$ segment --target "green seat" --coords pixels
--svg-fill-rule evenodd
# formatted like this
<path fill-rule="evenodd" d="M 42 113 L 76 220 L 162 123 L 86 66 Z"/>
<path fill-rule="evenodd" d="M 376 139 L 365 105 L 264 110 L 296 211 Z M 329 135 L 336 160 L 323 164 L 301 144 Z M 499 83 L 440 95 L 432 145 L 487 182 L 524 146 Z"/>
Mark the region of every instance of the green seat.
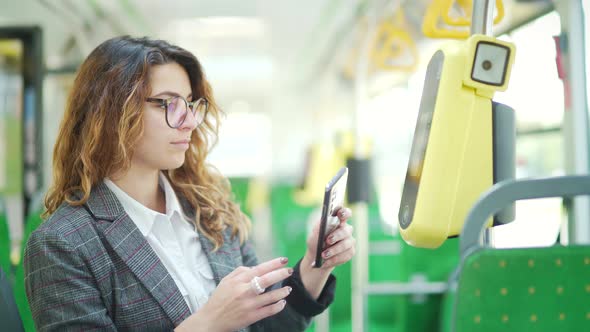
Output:
<path fill-rule="evenodd" d="M 9 229 L 6 216 L 3 212 L 2 208 L 0 206 L 0 267 L 9 274 L 11 270 L 10 255 L 10 242 Z"/>
<path fill-rule="evenodd" d="M 563 176 L 543 179 L 512 180 L 501 182 L 482 195 L 467 216 L 460 238 L 461 265 L 451 280 L 450 289 L 455 292 L 449 321 L 451 331 L 590 331 L 590 246 L 555 246 L 543 248 L 494 249 L 485 246 L 480 239 L 490 217 L 509 204 L 518 200 L 551 197 L 572 197 L 578 195 L 590 195 L 590 176 Z"/>
<path fill-rule="evenodd" d="M 455 331 L 590 331 L 590 246 L 563 247 L 558 246 L 549 248 L 498 250 L 485 249 L 472 255 L 466 261 L 459 278 L 455 308 Z"/>
<path fill-rule="evenodd" d="M 241 178 L 235 177 L 229 179 L 230 181 L 232 194 L 234 195 L 234 201 L 239 205 L 241 210 L 250 217 L 250 212 L 247 206 L 248 192 L 250 185 L 251 178 Z"/>
<path fill-rule="evenodd" d="M 35 331 L 34 323 L 32 319 L 32 315 L 27 300 L 24 282 L 24 267 L 22 262 L 16 266 L 15 274 L 14 295 L 15 295 L 16 303 L 26 332 L 31 332 Z M 21 257 L 24 257 L 24 250 L 27 241 L 32 232 L 42 223 L 42 219 L 40 216 L 41 212 L 37 211 L 36 213 L 32 213 L 27 219 L 27 223 L 26 223 L 22 242 L 21 253 Z"/>
<path fill-rule="evenodd" d="M 0 267 L 0 320 L 2 323 L 3 331 L 24 331 L 20 317 L 15 304 L 10 282 L 3 270 Z"/>
<path fill-rule="evenodd" d="M 456 300 L 456 292 L 453 290 L 448 290 L 444 295 L 442 299 L 441 306 L 441 314 L 439 318 L 440 322 L 440 326 L 439 331 L 442 332 L 451 332 L 452 330 L 453 320 L 452 322 L 453 316 L 454 304 Z"/>

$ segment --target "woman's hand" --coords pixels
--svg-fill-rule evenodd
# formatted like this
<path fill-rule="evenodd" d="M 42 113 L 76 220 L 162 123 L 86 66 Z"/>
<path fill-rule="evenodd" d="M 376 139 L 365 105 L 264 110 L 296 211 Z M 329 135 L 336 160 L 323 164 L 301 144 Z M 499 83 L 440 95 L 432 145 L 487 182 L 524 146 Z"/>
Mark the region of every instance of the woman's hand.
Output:
<path fill-rule="evenodd" d="M 258 283 L 261 288 L 267 288 L 288 277 L 294 272 L 291 268 L 285 268 L 288 258 L 278 258 L 260 264 L 254 267 L 239 267 L 223 278 L 206 304 L 179 325 L 174 331 L 194 331 L 198 330 L 211 331 L 234 331 L 250 325 L 260 320 L 278 313 L 285 307 L 286 303 L 285 297 L 291 292 L 291 288 L 287 286 L 269 292 L 258 294 L 252 278 L 258 277 Z"/>
<path fill-rule="evenodd" d="M 323 263 L 320 268 L 314 268 L 319 232 L 319 220 L 315 225 L 310 235 L 307 240 L 307 250 L 300 266 L 301 276 L 304 286 L 312 296 L 317 300 L 330 274 L 335 266 L 341 265 L 351 260 L 355 253 L 355 247 L 356 241 L 353 235 L 353 227 L 346 222 L 352 215 L 350 208 L 341 208 L 337 213 L 340 223 L 338 227 L 325 237 L 325 242 L 324 249 L 322 253 Z"/>
<path fill-rule="evenodd" d="M 323 265 L 319 268 L 332 271 L 335 266 L 341 265 L 351 260 L 355 253 L 355 247 L 356 241 L 353 235 L 353 227 L 346 222 L 352 215 L 350 208 L 340 208 L 337 213 L 340 223 L 337 228 L 325 237 L 324 248 L 322 253 Z M 314 227 L 312 232 L 308 238 L 307 243 L 307 253 L 313 264 L 316 257 L 317 241 L 319 234 L 319 220 Z"/>

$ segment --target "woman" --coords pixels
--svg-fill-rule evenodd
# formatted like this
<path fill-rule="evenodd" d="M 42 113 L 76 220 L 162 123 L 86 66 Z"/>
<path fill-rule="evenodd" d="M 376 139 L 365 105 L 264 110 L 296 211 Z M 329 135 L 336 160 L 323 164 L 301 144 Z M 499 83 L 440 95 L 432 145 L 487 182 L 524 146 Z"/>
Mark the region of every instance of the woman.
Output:
<path fill-rule="evenodd" d="M 312 317 L 323 311 L 333 298 L 335 280 L 331 273 L 334 267 L 350 260 L 354 254 L 353 228 L 346 223 L 351 211 L 342 208 L 339 212 L 341 223 L 328 239 L 322 268 L 312 268 L 318 226 L 308 238 L 308 248 L 302 260 L 289 269 L 286 258 L 279 258 L 259 264 L 248 240 L 249 221 L 231 200 L 228 182 L 205 164 L 210 137 L 216 137 L 219 112 L 198 60 L 191 53 L 163 41 L 122 37 L 109 40 L 98 46 L 82 64 L 73 86 L 54 150 L 53 183 L 45 199 L 47 220 L 30 236 L 25 253 L 26 290 L 37 330 L 175 330 L 179 331 L 304 330 Z"/>

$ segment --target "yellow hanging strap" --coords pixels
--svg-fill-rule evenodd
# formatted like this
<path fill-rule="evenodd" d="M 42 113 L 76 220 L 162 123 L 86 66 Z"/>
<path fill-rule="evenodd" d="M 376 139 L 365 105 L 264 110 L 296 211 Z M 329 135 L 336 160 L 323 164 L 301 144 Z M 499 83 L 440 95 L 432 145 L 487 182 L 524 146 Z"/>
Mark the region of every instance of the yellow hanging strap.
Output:
<path fill-rule="evenodd" d="M 425 36 L 432 38 L 442 38 L 465 39 L 469 37 L 470 33 L 469 28 L 471 24 L 471 17 L 473 6 L 473 0 L 433 0 L 428 7 L 426 11 L 422 26 L 422 30 Z M 505 15 L 503 0 L 496 0 L 496 6 L 497 11 L 494 20 L 494 24 L 500 23 L 503 19 Z"/>
<path fill-rule="evenodd" d="M 418 63 L 418 51 L 413 39 L 405 27 L 405 18 L 402 10 L 398 10 L 394 18 L 388 19 L 381 23 L 377 31 L 371 53 L 371 60 L 373 68 L 388 71 L 414 71 Z"/>

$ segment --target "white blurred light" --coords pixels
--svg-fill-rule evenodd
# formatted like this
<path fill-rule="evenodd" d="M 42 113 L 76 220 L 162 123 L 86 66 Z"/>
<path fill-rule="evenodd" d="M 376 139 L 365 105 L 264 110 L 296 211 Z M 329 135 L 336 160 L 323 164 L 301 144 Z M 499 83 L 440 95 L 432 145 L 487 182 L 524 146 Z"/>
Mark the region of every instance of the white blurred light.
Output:
<path fill-rule="evenodd" d="M 509 105 L 515 109 L 517 122 L 520 128 L 527 127 L 545 127 L 558 125 L 562 122 L 564 106 L 563 91 L 563 85 L 557 74 L 555 62 L 556 53 L 554 41 L 552 37 L 560 33 L 560 25 L 559 16 L 554 12 L 538 19 L 511 33 L 510 40 L 516 44 L 516 57 L 507 91 L 496 94 L 494 100 Z"/>
<path fill-rule="evenodd" d="M 235 101 L 231 106 L 226 118 L 222 121 L 219 132 L 219 142 L 207 159 L 226 176 L 231 177 L 255 177 L 269 174 L 271 169 L 272 153 L 272 146 L 271 131 L 272 127 L 270 118 L 267 114 L 256 112 L 250 112 L 251 108 L 250 104 L 244 101 Z"/>
<path fill-rule="evenodd" d="M 242 100 L 238 100 L 233 102 L 230 106 L 229 111 L 231 113 L 240 113 L 244 114 L 252 112 L 251 111 L 251 107 L 250 103 L 247 102 Z"/>
<path fill-rule="evenodd" d="M 242 55 L 228 56 L 205 56 L 207 55 L 200 57 L 202 64 L 208 77 L 214 80 L 221 80 L 225 79 L 229 81 L 238 81 L 242 79 L 250 79 L 254 78 L 259 79 L 266 79 L 272 76 L 273 70 L 273 65 L 271 57 L 261 55 L 259 56 L 246 56 Z"/>
<path fill-rule="evenodd" d="M 204 18 L 182 19 L 178 19 L 171 22 L 165 30 L 165 34 L 170 34 L 171 36 L 186 35 L 198 36 L 200 38 L 221 38 L 225 37 L 238 38 L 260 38 L 264 36 L 267 30 L 266 25 L 262 19 L 253 17 L 202 17 Z"/>

